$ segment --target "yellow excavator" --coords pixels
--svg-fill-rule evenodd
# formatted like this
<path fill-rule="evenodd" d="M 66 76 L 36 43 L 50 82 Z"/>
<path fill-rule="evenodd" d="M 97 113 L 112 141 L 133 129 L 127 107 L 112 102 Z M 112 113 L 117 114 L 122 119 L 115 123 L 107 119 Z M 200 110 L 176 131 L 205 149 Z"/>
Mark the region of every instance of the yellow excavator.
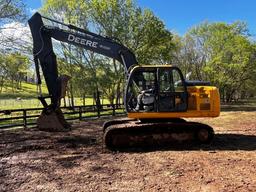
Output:
<path fill-rule="evenodd" d="M 214 135 L 213 129 L 209 126 L 201 123 L 187 121 L 183 118 L 210 117 L 217 117 L 220 113 L 220 98 L 218 89 L 208 82 L 200 81 L 190 81 L 185 79 L 181 71 L 177 66 L 169 65 L 139 65 L 133 52 L 125 46 L 111 38 L 102 36 L 77 27 L 70 24 L 66 24 L 40 15 L 39 13 L 35 13 L 28 21 L 31 31 L 33 39 L 33 52 L 37 76 L 39 86 L 41 82 L 39 67 L 41 67 L 49 93 L 48 97 L 43 97 L 41 92 L 39 98 L 44 108 L 37 122 L 39 129 L 58 130 L 66 130 L 71 127 L 65 120 L 60 108 L 60 99 L 65 96 L 66 85 L 69 78 L 58 74 L 56 57 L 53 51 L 52 38 L 64 42 L 89 50 L 114 59 L 118 61 L 124 65 L 127 78 L 124 99 L 124 105 L 129 118 L 107 121 L 103 127 L 103 139 L 106 146 L 110 149 L 117 149 L 129 147 L 158 146 L 164 146 L 173 143 L 186 143 L 190 142 L 205 143 L 210 143 Z M 65 30 L 58 27 L 43 24 L 43 19 L 49 20 L 64 26 L 70 30 Z M 50 98 L 50 104 L 46 103 L 46 98 Z"/>

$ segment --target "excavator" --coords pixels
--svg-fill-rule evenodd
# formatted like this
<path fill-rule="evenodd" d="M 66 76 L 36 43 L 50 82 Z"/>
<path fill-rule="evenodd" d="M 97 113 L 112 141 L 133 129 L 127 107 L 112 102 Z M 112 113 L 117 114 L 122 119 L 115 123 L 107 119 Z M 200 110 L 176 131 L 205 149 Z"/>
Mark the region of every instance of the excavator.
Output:
<path fill-rule="evenodd" d="M 70 77 L 58 74 L 56 55 L 53 50 L 52 38 L 105 56 L 114 59 L 123 64 L 127 76 L 124 97 L 124 104 L 127 114 L 127 118 L 113 120 L 105 122 L 103 126 L 103 140 L 107 148 L 113 150 L 130 147 L 163 146 L 182 143 L 200 143 L 209 144 L 212 140 L 214 136 L 214 131 L 212 127 L 203 123 L 187 121 L 187 118 L 210 117 L 218 117 L 220 113 L 220 98 L 218 88 L 205 81 L 193 81 L 185 79 L 181 71 L 177 66 L 171 65 L 139 65 L 134 54 L 129 48 L 112 38 L 102 36 L 72 25 L 61 22 L 41 15 L 37 12 L 28 21 L 33 40 L 33 53 L 36 71 L 39 87 L 41 87 L 40 66 L 44 77 L 49 94 L 48 96 L 42 96 L 41 88 L 39 88 L 39 98 L 44 108 L 41 114 L 37 120 L 38 129 L 58 131 L 71 129 L 69 123 L 66 121 L 60 108 L 61 100 L 65 95 L 67 84 Z M 54 25 L 45 25 L 43 20 L 48 20 L 52 22 L 65 27 L 66 29 L 61 28 Z M 50 102 L 46 100 L 48 98 Z"/>

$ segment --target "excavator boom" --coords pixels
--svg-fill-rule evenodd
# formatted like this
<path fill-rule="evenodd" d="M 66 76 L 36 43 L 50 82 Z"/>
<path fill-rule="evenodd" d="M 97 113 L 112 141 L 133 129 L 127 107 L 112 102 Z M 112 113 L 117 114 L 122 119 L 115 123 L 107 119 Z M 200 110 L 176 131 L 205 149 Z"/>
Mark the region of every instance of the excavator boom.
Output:
<path fill-rule="evenodd" d="M 53 38 L 61 42 L 65 42 L 73 45 L 78 46 L 83 48 L 117 60 L 123 64 L 127 72 L 132 65 L 137 64 L 137 61 L 135 55 L 128 48 L 121 44 L 107 37 L 104 37 L 69 24 L 69 25 L 60 22 L 46 17 L 42 17 L 39 13 L 35 13 L 28 21 L 32 35 L 33 39 L 33 51 L 37 74 L 38 79 L 38 83 L 41 84 L 41 80 L 39 72 L 39 64 L 41 66 L 51 100 L 51 104 L 55 110 L 58 106 L 59 108 L 61 93 L 61 84 L 58 74 L 56 57 L 53 50 L 52 39 Z M 46 19 L 51 21 L 65 26 L 71 30 L 65 30 L 58 27 L 44 25 L 42 18 Z M 43 105 L 46 105 L 46 102 L 43 102 Z M 41 102 L 43 99 L 41 97 Z"/>
<path fill-rule="evenodd" d="M 65 120 L 60 108 L 60 99 L 65 96 L 66 85 L 69 77 L 65 76 L 59 76 L 58 71 L 56 56 L 53 50 L 52 38 L 56 39 L 56 40 L 84 48 L 85 50 L 89 50 L 114 59 L 120 62 L 124 65 L 126 74 L 132 65 L 137 64 L 136 56 L 126 47 L 110 38 L 99 35 L 85 30 L 72 25 L 63 23 L 40 15 L 39 13 L 35 13 L 28 21 L 33 40 L 33 52 L 36 72 L 39 86 L 41 84 L 41 80 L 39 66 L 41 66 L 42 72 L 48 89 L 49 95 L 45 97 L 40 92 L 39 99 L 44 107 L 43 111 L 37 122 L 39 128 L 45 130 L 65 130 L 70 128 L 69 124 Z M 54 23 L 67 27 L 70 30 L 65 30 L 55 26 L 51 26 L 43 24 L 43 19 L 49 20 Z M 51 100 L 50 104 L 46 103 L 46 98 L 50 98 Z"/>

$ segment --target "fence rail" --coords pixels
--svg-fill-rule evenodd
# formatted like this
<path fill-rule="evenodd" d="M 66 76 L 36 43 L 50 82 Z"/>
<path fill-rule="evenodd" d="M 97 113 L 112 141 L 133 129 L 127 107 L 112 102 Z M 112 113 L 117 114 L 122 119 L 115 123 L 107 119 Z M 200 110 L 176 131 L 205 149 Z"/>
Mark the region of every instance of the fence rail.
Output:
<path fill-rule="evenodd" d="M 82 120 L 87 118 L 98 117 L 107 116 L 111 115 L 114 116 L 118 114 L 124 114 L 124 109 L 123 105 L 118 104 L 120 105 L 115 104 L 113 105 L 105 104 L 107 105 L 100 105 L 102 106 L 98 107 L 95 105 L 78 106 L 70 107 L 61 107 L 62 110 L 66 120 L 70 121 L 71 120 Z M 28 128 L 26 127 L 32 126 L 36 124 L 36 120 L 39 116 L 43 108 L 28 108 L 24 109 L 18 109 L 4 110 L 0 110 L 0 130 L 2 129 L 6 129 L 10 128 L 19 127 Z"/>

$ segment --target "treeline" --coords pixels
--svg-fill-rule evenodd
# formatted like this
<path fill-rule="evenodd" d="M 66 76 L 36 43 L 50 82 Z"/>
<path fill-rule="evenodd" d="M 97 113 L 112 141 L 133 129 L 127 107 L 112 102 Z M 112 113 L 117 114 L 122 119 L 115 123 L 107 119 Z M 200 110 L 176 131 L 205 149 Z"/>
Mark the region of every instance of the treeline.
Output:
<path fill-rule="evenodd" d="M 29 77 L 31 73 L 29 70 L 29 58 L 19 53 L 15 53 L 3 54 L 0 53 L 0 93 L 2 93 L 3 89 L 4 88 L 11 87 L 13 93 L 15 93 L 17 89 L 22 89 L 22 81 L 28 81 L 28 75 Z"/>
<path fill-rule="evenodd" d="M 83 0 L 73 1 L 49 0 L 45 2 L 41 11 L 42 13 L 62 22 L 69 23 L 99 34 L 113 38 L 121 42 L 132 50 L 136 55 L 139 62 L 146 64 L 159 63 L 163 64 L 172 58 L 170 54 L 175 47 L 172 40 L 172 35 L 170 31 L 166 29 L 162 21 L 154 15 L 152 11 L 148 10 L 143 10 L 136 5 L 134 1 L 128 0 Z M 112 103 L 118 103 L 122 102 L 125 76 L 124 75 L 124 67 L 117 61 L 104 57 L 81 48 L 72 46 L 65 43 L 59 43 L 56 47 L 58 54 L 60 72 L 68 75 L 72 77 L 69 89 L 69 94 L 71 98 L 78 95 L 83 98 L 89 95 L 97 98 L 101 95 L 108 99 Z"/>
<path fill-rule="evenodd" d="M 221 22 L 213 23 L 204 22 L 192 28 L 183 36 L 175 34 L 168 30 L 162 21 L 151 11 L 147 9 L 142 9 L 132 0 L 68 0 L 64 1 L 60 0 L 45 0 L 40 12 L 43 14 L 62 22 L 69 23 L 96 33 L 113 38 L 127 46 L 135 53 L 140 64 L 174 64 L 181 68 L 184 74 L 192 72 L 191 79 L 206 80 L 219 87 L 221 93 L 221 97 L 224 102 L 228 102 L 249 97 L 255 95 L 256 91 L 255 80 L 256 82 L 256 44 L 252 41 L 246 24 L 242 22 L 237 22 L 230 24 Z M 124 67 L 117 61 L 104 57 L 81 48 L 72 46 L 65 43 L 55 42 L 55 51 L 58 55 L 58 65 L 60 73 L 68 75 L 72 77 L 69 86 L 68 94 L 71 98 L 78 97 L 84 98 L 94 96 L 96 100 L 101 96 L 106 98 L 112 103 L 118 103 L 122 102 L 123 91 L 124 87 Z M 7 73 L 0 72 L 0 78 Z"/>
<path fill-rule="evenodd" d="M 21 82 L 27 80 L 28 75 L 32 76 L 31 75 L 29 70 L 30 66 L 29 58 L 21 52 L 14 48 L 16 47 L 15 42 L 16 40 L 13 34 L 5 34 L 7 28 L 7 24 L 14 22 L 25 22 L 27 19 L 25 11 L 25 5 L 22 1 L 16 0 L 0 0 L 0 92 L 1 94 L 4 88 L 11 88 L 13 93 L 15 93 L 17 89 L 22 89 L 22 85 Z M 13 44 L 13 47 L 8 45 Z M 21 43 L 19 46 L 23 46 Z"/>
<path fill-rule="evenodd" d="M 196 26 L 186 33 L 187 34 L 183 37 L 174 36 L 175 46 L 176 44 L 176 50 L 173 55 L 172 63 L 176 64 L 182 68 L 184 72 L 192 71 L 193 77 L 194 79 L 203 80 L 207 80 L 218 87 L 220 91 L 222 101 L 229 102 L 254 96 L 256 92 L 256 88 L 255 84 L 256 80 L 256 44 L 252 41 L 246 24 L 242 22 L 236 22 L 229 24 L 221 22 L 215 23 L 209 23 L 205 22 Z"/>

